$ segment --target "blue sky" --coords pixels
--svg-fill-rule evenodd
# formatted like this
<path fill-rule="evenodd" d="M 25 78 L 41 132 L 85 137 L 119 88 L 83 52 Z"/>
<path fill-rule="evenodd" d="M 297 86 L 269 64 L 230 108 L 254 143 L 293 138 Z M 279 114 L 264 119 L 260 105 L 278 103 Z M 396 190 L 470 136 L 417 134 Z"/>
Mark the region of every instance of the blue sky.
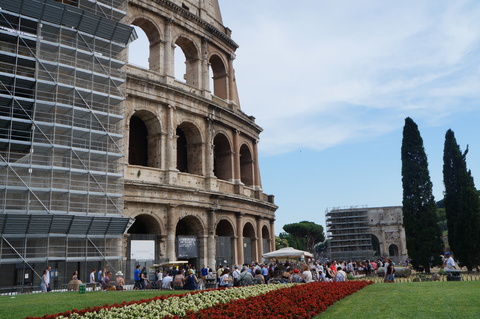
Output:
<path fill-rule="evenodd" d="M 302 0 L 298 1 L 276 0 L 242 1 L 219 0 L 224 24 L 232 30 L 232 38 L 240 45 L 234 64 L 242 111 L 256 117 L 256 121 L 263 129 L 259 146 L 261 171 L 264 193 L 275 195 L 275 201 L 279 208 L 276 214 L 275 233 L 281 232 L 284 224 L 308 220 L 325 226 L 325 211 L 334 207 L 369 206 L 394 206 L 402 204 L 401 166 L 400 153 L 404 120 L 408 115 L 417 123 L 423 138 L 436 200 L 443 198 L 442 159 L 445 133 L 451 127 L 463 151 L 469 145 L 467 164 L 477 182 L 480 176 L 480 1 L 409 1 Z"/>

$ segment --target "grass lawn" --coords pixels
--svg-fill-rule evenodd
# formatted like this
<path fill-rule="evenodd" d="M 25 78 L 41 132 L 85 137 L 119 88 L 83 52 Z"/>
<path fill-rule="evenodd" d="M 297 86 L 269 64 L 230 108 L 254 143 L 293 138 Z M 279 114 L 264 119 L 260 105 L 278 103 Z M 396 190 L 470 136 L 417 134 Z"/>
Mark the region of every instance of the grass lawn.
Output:
<path fill-rule="evenodd" d="M 316 318 L 350 318 L 413 318 L 417 319 L 426 318 L 451 318 L 480 318 L 480 281 L 461 282 L 419 282 L 384 284 L 373 284 L 350 296 L 336 303 Z"/>
<path fill-rule="evenodd" d="M 350 296 L 336 303 L 316 318 L 400 318 L 404 319 L 409 318 L 419 319 L 424 318 L 463 318 L 480 318 L 480 281 L 463 281 L 461 282 L 419 282 L 384 284 L 373 284 Z M 52 314 L 73 309 L 81 309 L 92 306 L 117 303 L 127 301 L 151 298 L 160 294 L 177 293 L 182 293 L 182 291 L 113 291 L 111 292 L 88 292 L 84 295 L 77 292 L 56 292 L 41 294 L 31 294 L 12 296 L 0 296 L 0 318 L 5 319 L 13 318 L 17 319 L 29 316 L 42 316 L 46 314 Z"/>
<path fill-rule="evenodd" d="M 160 290 L 156 291 L 104 291 L 88 292 L 84 294 L 76 292 L 60 292 L 40 293 L 11 296 L 0 296 L 0 319 L 17 319 L 29 316 L 42 316 L 46 314 L 53 314 L 74 309 L 83 309 L 90 306 L 101 306 L 107 304 L 120 303 L 124 301 L 128 301 L 152 298 L 159 295 L 166 294 L 179 294 L 186 291 L 173 291 Z"/>

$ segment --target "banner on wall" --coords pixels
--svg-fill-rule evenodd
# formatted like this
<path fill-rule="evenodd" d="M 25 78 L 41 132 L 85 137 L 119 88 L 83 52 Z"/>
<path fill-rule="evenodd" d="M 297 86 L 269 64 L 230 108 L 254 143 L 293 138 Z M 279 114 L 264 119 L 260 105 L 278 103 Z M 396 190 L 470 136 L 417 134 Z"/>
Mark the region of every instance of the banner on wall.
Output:
<path fill-rule="evenodd" d="M 193 236 L 178 236 L 177 239 L 177 257 L 180 258 L 197 258 L 198 256 L 198 242 L 197 237 Z"/>

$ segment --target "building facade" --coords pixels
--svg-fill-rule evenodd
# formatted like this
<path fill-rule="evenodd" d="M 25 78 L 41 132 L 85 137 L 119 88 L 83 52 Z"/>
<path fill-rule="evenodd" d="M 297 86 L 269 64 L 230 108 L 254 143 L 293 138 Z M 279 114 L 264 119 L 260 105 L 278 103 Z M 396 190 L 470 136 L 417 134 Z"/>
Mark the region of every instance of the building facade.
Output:
<path fill-rule="evenodd" d="M 233 65 L 237 45 L 230 36 L 232 32 L 223 25 L 218 1 L 139 1 L 129 1 L 127 23 L 142 29 L 148 38 L 149 45 L 145 49 L 149 51 L 148 69 L 127 64 L 127 101 L 125 121 L 125 149 L 129 150 L 125 162 L 125 215 L 136 219 L 135 223 L 128 232 L 125 243 L 130 266 L 143 258 L 136 253 L 145 246 L 154 247 L 154 255 L 144 258 L 157 261 L 186 260 L 198 267 L 203 265 L 236 264 L 262 260 L 262 254 L 274 249 L 274 213 L 276 209 L 272 196 L 263 194 L 258 159 L 258 143 L 261 130 L 254 118 L 241 112 Z M 181 56 L 184 74 L 180 79 L 175 79 L 175 70 L 179 61 L 174 60 Z"/>
<path fill-rule="evenodd" d="M 218 1 L 30 0 L 0 0 L 0 171 L 2 175 L 0 190 L 0 272 L 14 275 L 0 277 L 0 287 L 38 285 L 41 273 L 46 266 L 52 266 L 52 283 L 60 285 L 67 282 L 73 271 L 78 270 L 84 282 L 93 268 L 129 271 L 131 265 L 140 261 L 150 263 L 183 259 L 197 265 L 231 264 L 260 260 L 262 254 L 274 248 L 274 196 L 263 194 L 260 177 L 257 145 L 261 129 L 252 118 L 241 111 L 235 81 L 233 62 L 237 45 L 230 37 L 230 29 L 223 27 Z M 127 64 L 128 45 L 137 38 L 133 26 L 139 26 L 149 36 L 149 69 Z M 175 79 L 174 49 L 181 49 L 185 57 L 185 76 L 182 82 Z"/>
<path fill-rule="evenodd" d="M 371 260 L 388 257 L 397 263 L 404 262 L 407 256 L 405 232 L 403 226 L 403 216 L 402 207 L 378 207 L 374 208 L 362 207 L 350 207 L 352 208 L 333 209 L 329 210 L 326 215 L 328 238 L 330 241 L 328 251 L 329 260 Z"/>

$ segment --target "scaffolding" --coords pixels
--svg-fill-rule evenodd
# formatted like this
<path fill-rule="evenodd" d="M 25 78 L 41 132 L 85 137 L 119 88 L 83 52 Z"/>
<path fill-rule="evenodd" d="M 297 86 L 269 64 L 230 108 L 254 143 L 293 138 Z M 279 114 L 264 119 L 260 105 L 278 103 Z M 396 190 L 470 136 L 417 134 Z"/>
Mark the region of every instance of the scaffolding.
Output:
<path fill-rule="evenodd" d="M 119 22 L 126 14 L 126 1 L 114 0 L 60 0 L 24 0 L 18 1 L 0 0 L 0 233 L 3 239 L 0 254 L 0 264 L 30 263 L 91 261 L 122 258 L 121 239 L 131 221 L 123 216 L 123 138 L 125 71 L 125 48 L 135 37 L 134 29 Z"/>
<path fill-rule="evenodd" d="M 368 209 L 364 208 L 353 208 L 332 209 L 326 213 L 326 223 L 329 240 L 329 245 L 328 249 L 329 259 L 334 260 L 364 260 L 373 259 L 375 252 L 372 245 L 372 240 L 368 218 Z"/>

